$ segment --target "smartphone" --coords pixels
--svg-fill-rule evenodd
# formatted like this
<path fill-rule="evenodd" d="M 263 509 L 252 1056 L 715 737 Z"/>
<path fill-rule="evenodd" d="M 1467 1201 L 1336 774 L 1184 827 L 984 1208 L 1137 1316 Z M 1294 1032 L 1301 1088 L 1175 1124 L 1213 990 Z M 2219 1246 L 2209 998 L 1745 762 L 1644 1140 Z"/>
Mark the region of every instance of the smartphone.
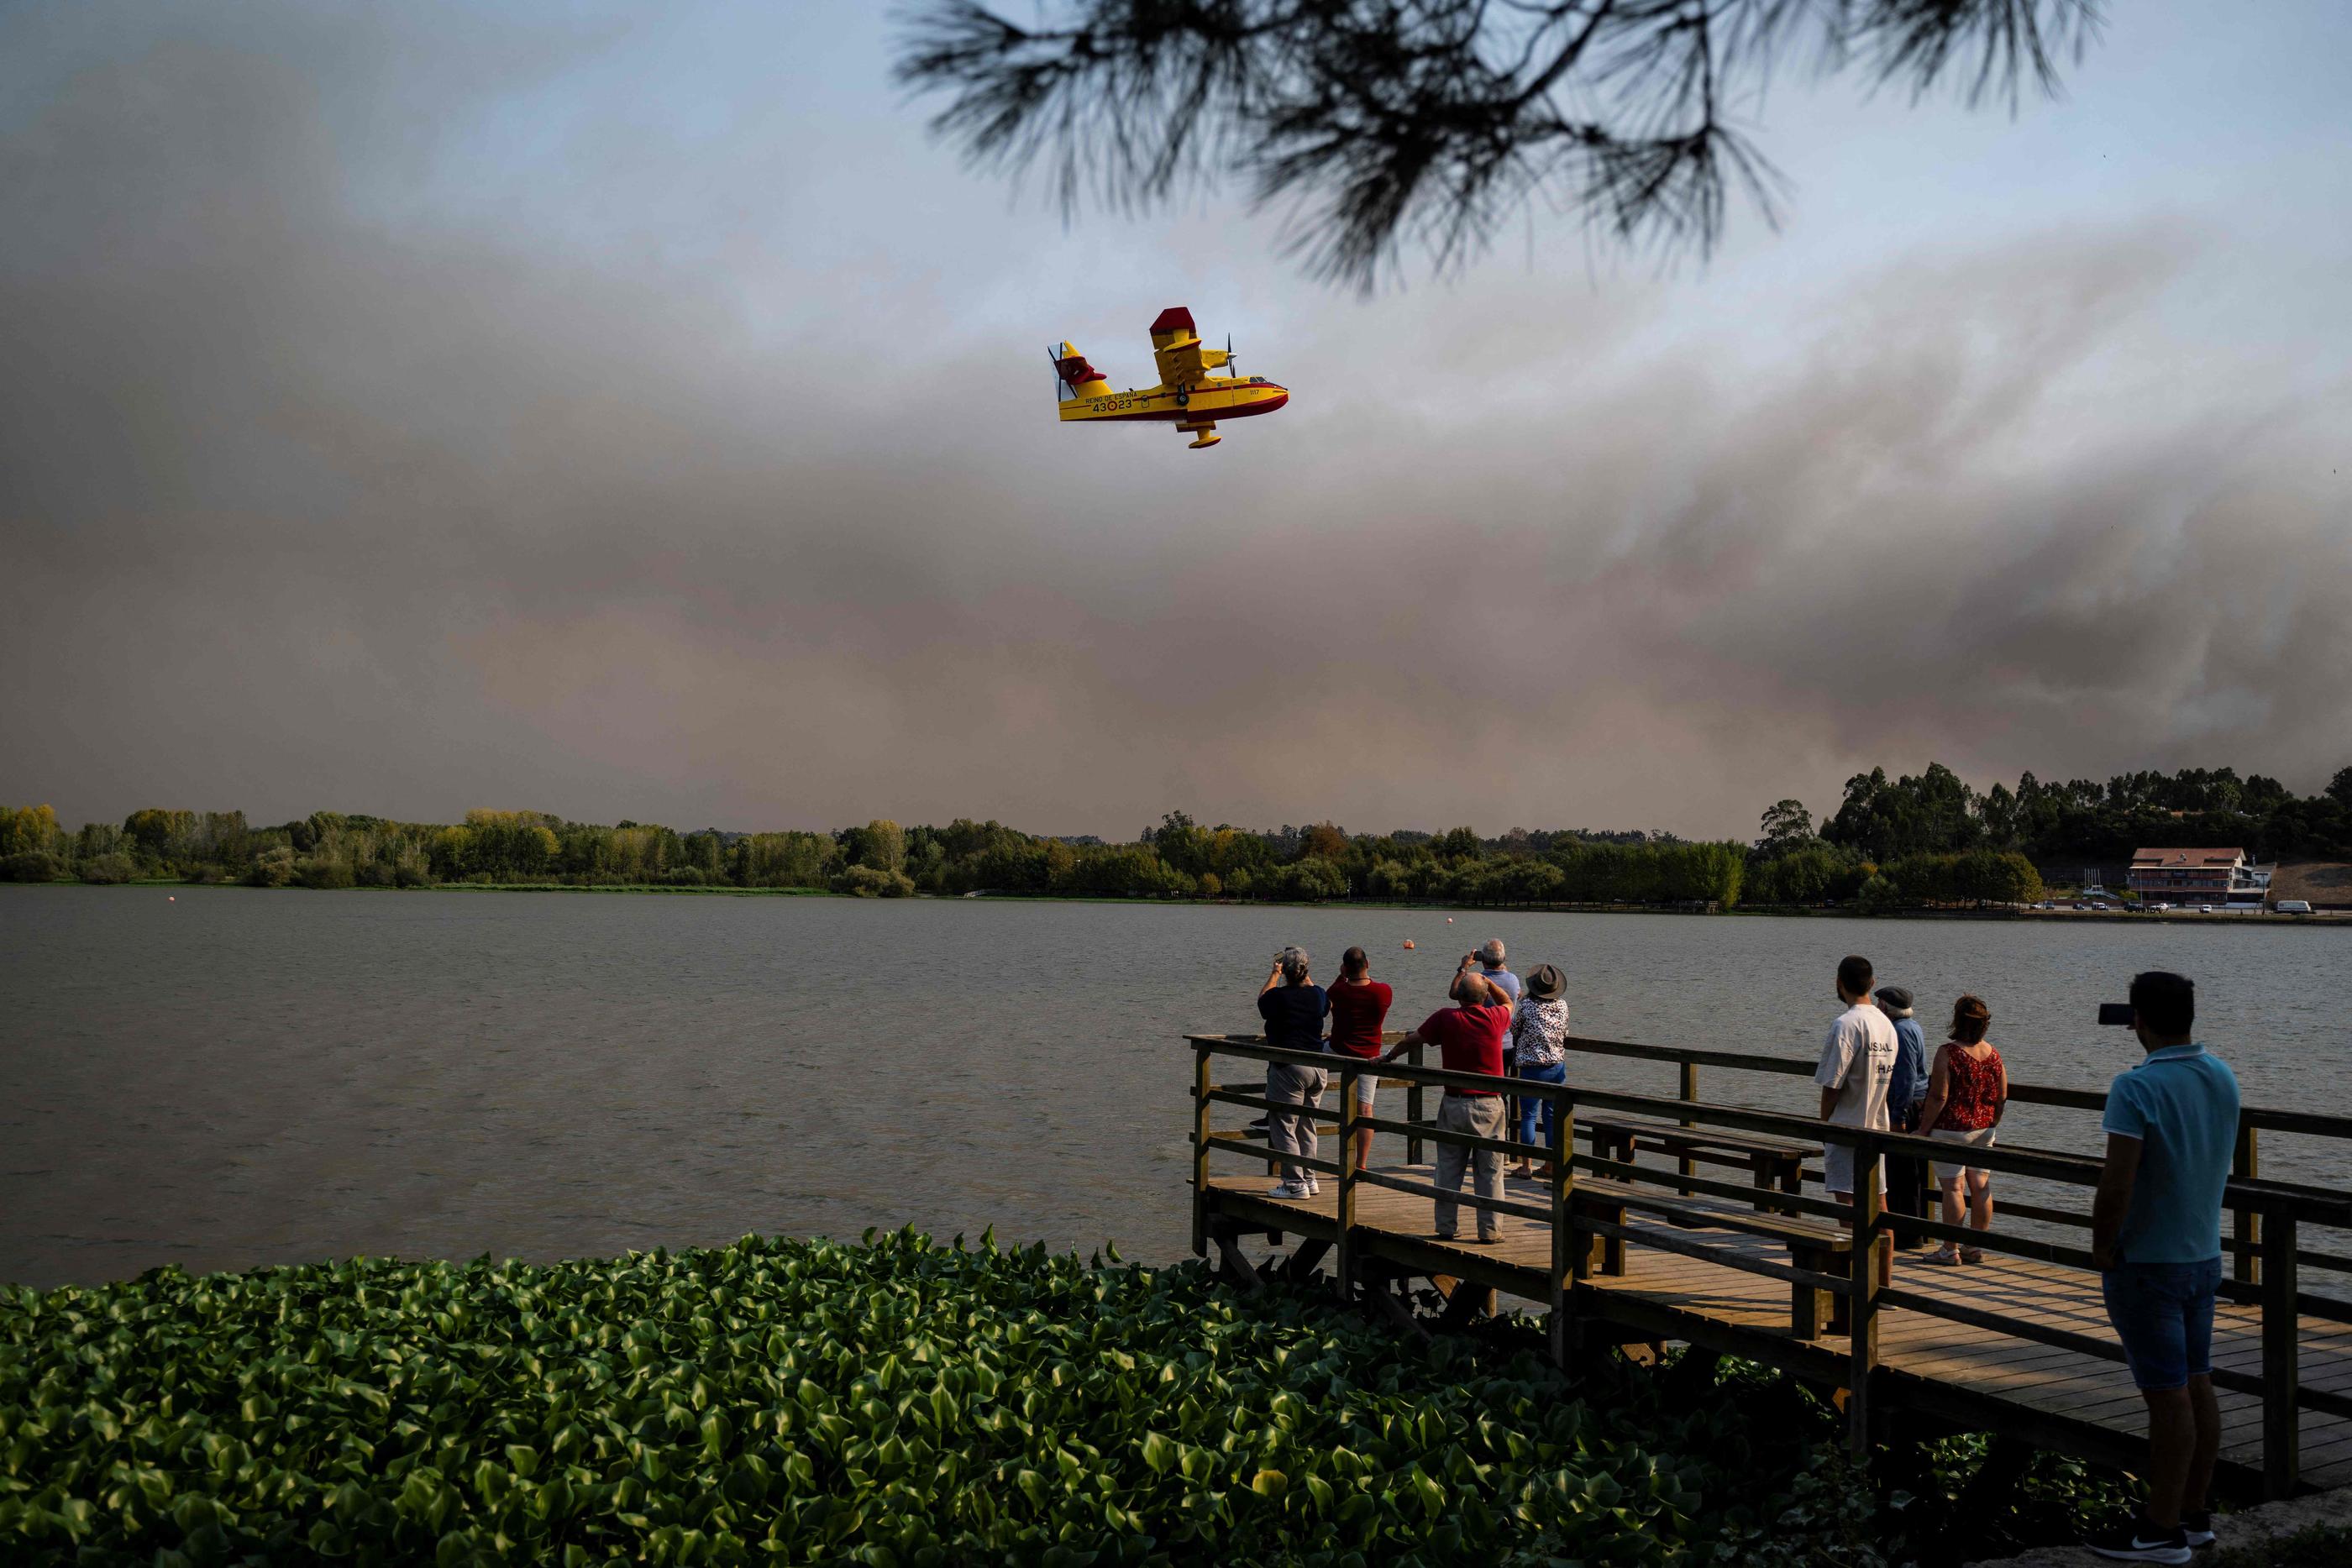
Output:
<path fill-rule="evenodd" d="M 2099 1006 L 2097 1023 L 2102 1026 L 2113 1026 L 2128 1027 L 2133 1023 L 2134 1010 L 2130 1003 L 2105 1003 Z"/>

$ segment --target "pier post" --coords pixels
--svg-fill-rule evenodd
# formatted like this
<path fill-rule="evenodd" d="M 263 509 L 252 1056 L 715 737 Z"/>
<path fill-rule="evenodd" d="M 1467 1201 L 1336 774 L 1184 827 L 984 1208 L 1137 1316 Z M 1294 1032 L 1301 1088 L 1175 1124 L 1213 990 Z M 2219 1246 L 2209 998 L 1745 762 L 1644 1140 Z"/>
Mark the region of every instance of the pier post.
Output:
<path fill-rule="evenodd" d="M 1207 1258 L 1209 1246 L 1207 1187 L 1212 1073 L 1210 1047 L 1196 1042 L 1195 1106 L 1192 1153 L 1192 1250 L 1197 1257 Z"/>
<path fill-rule="evenodd" d="M 2261 1284 L 2263 1278 L 2262 1249 L 2263 1220 L 2260 1211 L 2239 1207 L 2232 1213 L 2232 1235 L 2237 1245 L 2231 1249 L 2231 1278 L 2245 1284 Z M 2259 1176 L 2259 1129 L 2242 1121 L 2236 1137 L 2231 1175 L 2236 1179 L 2253 1179 Z"/>
<path fill-rule="evenodd" d="M 1410 1085 L 1407 1092 L 1407 1121 L 1417 1126 L 1423 1122 L 1423 1086 L 1417 1081 Z M 1418 1166 L 1422 1160 L 1423 1140 L 1417 1135 L 1408 1135 L 1406 1153 L 1408 1166 Z M 1408 1061 L 1412 1067 L 1418 1069 L 1423 1066 L 1423 1048 L 1417 1044 L 1409 1049 Z"/>
<path fill-rule="evenodd" d="M 1580 1357 L 1580 1339 L 1573 1316 L 1576 1277 L 1583 1271 L 1576 1266 L 1579 1239 L 1573 1229 L 1573 1096 L 1564 1087 L 1553 1103 L 1549 1140 L 1551 1239 L 1549 1345 L 1553 1362 L 1565 1372 Z"/>
<path fill-rule="evenodd" d="M 1686 1104 L 1696 1103 L 1698 1097 L 1698 1068 L 1696 1062 L 1685 1060 L 1679 1063 L 1677 1099 Z M 1677 1171 L 1682 1177 L 1687 1178 L 1693 1176 L 1696 1168 L 1694 1160 L 1686 1153 L 1677 1157 Z M 1685 1130 L 1694 1128 L 1697 1124 L 1686 1117 L 1680 1120 L 1680 1125 Z M 1682 1186 L 1677 1189 L 1685 1197 L 1691 1196 L 1692 1188 Z"/>
<path fill-rule="evenodd" d="M 1339 1144 L 1338 1189 L 1336 1213 L 1336 1290 L 1342 1304 L 1353 1301 L 1356 1265 L 1353 1232 L 1356 1222 L 1357 1155 L 1356 1151 L 1359 1115 L 1358 1069 L 1343 1065 L 1339 1074 L 1339 1100 L 1338 1132 Z"/>
<path fill-rule="evenodd" d="M 1848 1441 L 1850 1453 L 1857 1462 L 1866 1460 L 1871 1448 L 1873 1417 L 1872 1375 L 1879 1359 L 1877 1252 L 1884 1240 L 1878 1233 L 1882 1210 L 1883 1179 L 1875 1143 L 1865 1135 L 1856 1135 L 1853 1242 L 1850 1254 Z"/>
<path fill-rule="evenodd" d="M 2265 1228 L 2261 1274 L 2261 1320 L 2263 1486 L 2266 1499 L 2278 1500 L 2293 1495 L 2299 1481 L 2299 1345 L 2297 1245 L 2297 1219 L 2292 1213 L 2271 1214 Z"/>

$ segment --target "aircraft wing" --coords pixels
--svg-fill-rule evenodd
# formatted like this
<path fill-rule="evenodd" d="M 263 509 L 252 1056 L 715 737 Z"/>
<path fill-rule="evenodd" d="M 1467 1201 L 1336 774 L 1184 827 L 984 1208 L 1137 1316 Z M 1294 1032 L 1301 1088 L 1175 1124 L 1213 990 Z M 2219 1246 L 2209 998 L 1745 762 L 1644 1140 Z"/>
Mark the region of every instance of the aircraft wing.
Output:
<path fill-rule="evenodd" d="M 1190 385 L 1206 379 L 1211 370 L 1226 364 L 1230 357 L 1225 350 L 1206 348 L 1200 339 L 1192 318 L 1187 308 L 1176 307 L 1163 310 L 1151 325 L 1150 332 L 1157 369 L 1162 385 L 1175 387 Z"/>
<path fill-rule="evenodd" d="M 1206 351 L 1198 339 L 1194 338 L 1168 347 L 1155 347 L 1154 357 L 1161 384 L 1169 386 L 1183 386 L 1204 380 L 1208 372 L 1204 361 Z"/>

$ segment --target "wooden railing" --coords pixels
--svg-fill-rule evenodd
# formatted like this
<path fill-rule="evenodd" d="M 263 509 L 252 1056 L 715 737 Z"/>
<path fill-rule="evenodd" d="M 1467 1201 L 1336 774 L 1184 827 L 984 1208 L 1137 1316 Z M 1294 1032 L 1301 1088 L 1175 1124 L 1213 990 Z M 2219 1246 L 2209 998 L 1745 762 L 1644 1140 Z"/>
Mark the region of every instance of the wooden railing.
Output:
<path fill-rule="evenodd" d="M 1357 1277 L 1357 1192 L 1368 1185 L 1549 1225 L 1552 1248 L 1545 1291 L 1554 1356 L 1567 1365 L 1579 1342 L 1579 1282 L 1589 1277 L 1593 1241 L 1667 1250 L 1823 1293 L 1844 1303 L 1850 1440 L 1858 1455 L 1872 1442 L 1881 1309 L 1888 1306 L 2116 1363 L 2126 1359 L 2118 1343 L 1878 1284 L 1879 1257 L 1899 1234 L 1947 1240 L 2074 1270 L 2095 1269 L 2088 1250 L 2055 1241 L 1888 1213 L 1884 1207 L 1880 1156 L 1949 1161 L 1954 1146 L 1922 1136 L 1832 1126 L 1812 1117 L 1698 1100 L 1698 1069 L 1707 1067 L 1811 1076 L 1811 1063 L 1734 1052 L 1574 1039 L 1571 1051 L 1677 1063 L 1679 1093 L 1673 1099 L 1513 1078 L 1507 1092 L 1553 1107 L 1548 1147 L 1454 1132 L 1423 1116 L 1426 1089 L 1495 1089 L 1493 1077 L 1269 1046 L 1255 1036 L 1194 1035 L 1194 1251 L 1206 1255 L 1210 1154 L 1235 1153 L 1263 1166 L 1276 1158 L 1265 1141 L 1212 1130 L 1209 1107 L 1219 1103 L 1306 1117 L 1339 1134 L 1337 1160 L 1286 1155 L 1280 1158 L 1337 1179 L 1337 1280 L 1349 1292 Z M 1778 1262 L 1707 1239 L 1703 1230 L 1643 1228 L 1579 1211 L 1578 1173 L 1606 1178 L 1621 1208 L 1691 1218 L 1688 1198 L 1755 1199 L 1754 1189 L 1696 1175 L 1686 1157 L 1667 1170 L 1574 1153 L 1578 1109 L 1635 1114 L 1660 1122 L 1853 1147 L 1859 1188 L 1851 1206 L 1804 1194 L 1773 1193 L 1770 1208 L 1847 1227 L 1853 1238 L 1843 1273 Z M 2352 1419 L 2352 1396 L 2303 1385 L 2297 1372 L 2302 1315 L 2352 1320 L 2344 1304 L 2298 1290 L 2301 1267 L 2352 1268 L 2352 1261 L 2300 1248 L 2303 1227 L 2352 1227 L 2352 1198 L 2337 1191 L 2263 1180 L 2252 1174 L 2256 1134 L 2264 1128 L 2336 1138 L 2352 1137 L 2352 1119 L 2251 1108 L 2242 1113 L 2239 1173 L 2227 1183 L 2223 1205 L 2238 1218 L 2231 1249 L 2242 1270 L 2224 1291 L 2260 1309 L 2261 1375 L 2215 1367 L 2213 1384 L 2261 1401 L 2264 1490 L 2283 1496 L 2295 1489 L 2299 1471 L 2298 1411 L 2313 1409 Z M 1409 1165 L 1419 1165 L 1423 1142 L 1549 1161 L 1544 1201 L 1495 1198 L 1357 1166 L 1355 1133 L 1365 1128 L 1406 1139 Z M 1328 1073 L 1338 1109 L 1275 1102 L 1244 1085 L 1213 1082 L 1212 1061 L 1222 1055 L 1318 1069 Z M 2095 1186 L 2100 1162 L 2083 1154 L 2002 1146 L 1969 1149 L 1970 1166 L 2073 1186 Z M 1360 1113 L 1355 1081 L 1365 1072 L 1409 1086 L 1403 1121 Z M 2105 1095 L 2012 1082 L 2013 1101 L 2097 1111 Z M 1727 1206 L 1707 1209 L 1704 1228 L 1769 1234 L 1769 1224 Z M 2042 1207 L 2024 1218 L 2087 1226 L 2087 1215 Z M 1667 1189 L 1650 1200 L 1627 1186 L 1643 1182 Z"/>
<path fill-rule="evenodd" d="M 1717 1050 L 1670 1047 L 1571 1036 L 1567 1049 L 1597 1056 L 1674 1063 L 1678 1071 L 1678 1099 L 1698 1099 L 1698 1069 L 1706 1067 L 1777 1076 L 1812 1077 L 1817 1063 L 1807 1059 Z M 2240 1180 L 2259 1180 L 2261 1134 L 2268 1132 L 2347 1141 L 2347 1160 L 2352 1160 L 2352 1117 L 2245 1105 L 2242 1108 L 2231 1176 Z M 2231 1231 L 2222 1247 L 2231 1261 L 2231 1279 L 2224 1283 L 2223 1298 L 2248 1303 L 2258 1300 L 2263 1252 L 2261 1209 L 2231 1206 Z M 2011 1081 L 2008 1086 L 2011 1102 L 2095 1113 L 2105 1111 L 2105 1092 Z M 2089 1214 L 2005 1201 L 2001 1210 L 2007 1217 L 2088 1229 Z M 2301 1266 L 2352 1276 L 2352 1255 L 2302 1249 L 2296 1255 Z M 2304 1303 L 2310 1314 L 2352 1322 L 2352 1303 L 2323 1298 Z M 2065 1152 L 2036 1148 L 2033 1152 L 2064 1159 Z M 1818 1170 L 1806 1173 L 1812 1179 L 1821 1179 Z M 2091 1146 L 2100 1144 L 2095 1130 Z"/>

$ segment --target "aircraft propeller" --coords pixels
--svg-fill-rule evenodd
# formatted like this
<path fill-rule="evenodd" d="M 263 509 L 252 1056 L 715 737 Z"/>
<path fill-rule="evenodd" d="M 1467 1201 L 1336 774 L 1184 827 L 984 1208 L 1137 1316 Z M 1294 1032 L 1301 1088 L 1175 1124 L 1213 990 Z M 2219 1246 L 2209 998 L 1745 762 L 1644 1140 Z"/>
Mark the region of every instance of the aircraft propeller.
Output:
<path fill-rule="evenodd" d="M 1069 390 L 1060 372 L 1060 358 L 1056 345 L 1049 345 L 1047 351 L 1049 365 L 1053 368 L 1057 402 L 1066 399 L 1069 394 Z"/>
<path fill-rule="evenodd" d="M 1227 345 L 1227 361 L 1223 368 L 1228 375 L 1237 374 L 1233 349 L 1233 341 L 1229 331 Z"/>

